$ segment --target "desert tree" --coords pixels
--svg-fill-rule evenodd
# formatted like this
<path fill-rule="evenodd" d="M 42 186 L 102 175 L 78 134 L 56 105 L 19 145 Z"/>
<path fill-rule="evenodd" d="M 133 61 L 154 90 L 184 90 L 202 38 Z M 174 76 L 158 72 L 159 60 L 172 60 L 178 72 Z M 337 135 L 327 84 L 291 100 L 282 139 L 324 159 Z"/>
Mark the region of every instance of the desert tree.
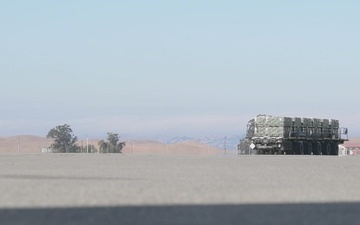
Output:
<path fill-rule="evenodd" d="M 62 125 L 59 125 L 49 131 L 47 135 L 47 138 L 53 138 L 54 140 L 53 144 L 50 147 L 56 152 L 65 153 L 74 152 L 78 152 L 79 148 L 79 147 L 76 143 L 78 139 L 77 138 L 73 133 L 72 129 L 71 129 L 70 125 L 66 124 Z"/>
<path fill-rule="evenodd" d="M 105 153 L 122 153 L 122 151 L 123 147 L 127 144 L 124 142 L 119 142 L 120 138 L 118 134 L 110 132 L 111 133 L 107 133 L 108 137 L 107 136 L 107 140 L 102 140 L 98 142 L 100 152 Z"/>

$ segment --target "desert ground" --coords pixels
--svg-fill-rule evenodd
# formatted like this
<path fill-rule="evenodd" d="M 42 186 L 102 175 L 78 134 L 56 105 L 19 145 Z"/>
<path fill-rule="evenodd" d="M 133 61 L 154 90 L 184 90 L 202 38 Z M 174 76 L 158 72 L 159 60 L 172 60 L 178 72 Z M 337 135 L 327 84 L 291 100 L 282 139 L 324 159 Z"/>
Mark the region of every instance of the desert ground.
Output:
<path fill-rule="evenodd" d="M 127 143 L 122 152 L 126 154 L 132 153 L 135 154 L 183 154 L 192 154 L 199 155 L 206 154 L 225 154 L 224 149 L 219 149 L 206 144 L 194 141 L 187 141 L 171 144 L 167 144 L 156 141 L 148 140 L 122 140 Z M 30 135 L 18 135 L 20 136 L 0 137 L 0 153 L 40 153 L 42 148 L 47 148 L 52 144 L 53 140 L 42 137 Z M 86 146 L 87 142 L 98 150 L 98 143 L 101 139 L 90 139 L 88 140 L 80 140 L 76 143 L 80 146 Z M 346 142 L 349 145 L 356 145 L 360 146 L 360 138 L 352 138 Z M 227 154 L 236 154 L 235 149 L 228 149 Z"/>
<path fill-rule="evenodd" d="M 135 154 L 149 154 L 147 153 L 156 154 L 224 154 L 224 149 L 218 149 L 206 144 L 194 141 L 187 141 L 178 143 L 170 144 L 165 144 L 160 142 L 149 140 L 125 140 L 126 144 L 123 150 L 123 153 L 128 154 L 130 153 Z M 19 135 L 21 136 L 4 137 L 0 137 L 0 153 L 40 153 L 42 148 L 47 148 L 52 144 L 53 140 L 43 137 L 28 135 Z M 85 147 L 87 143 L 94 146 L 98 151 L 99 149 L 98 143 L 101 139 L 90 139 L 88 140 L 78 140 L 77 145 Z M 235 152 L 228 151 L 229 155 L 230 154 Z"/>
<path fill-rule="evenodd" d="M 27 224 L 142 224 L 150 225 L 193 224 L 265 224 L 269 225 L 290 224 L 315 224 L 319 225 L 338 224 L 357 224 L 360 219 L 360 157 L 316 156 L 271 156 L 267 155 L 259 156 L 254 155 L 248 156 L 201 154 L 101 154 L 57 154 L 1 153 L 0 158 L 0 224 L 10 225 Z"/>

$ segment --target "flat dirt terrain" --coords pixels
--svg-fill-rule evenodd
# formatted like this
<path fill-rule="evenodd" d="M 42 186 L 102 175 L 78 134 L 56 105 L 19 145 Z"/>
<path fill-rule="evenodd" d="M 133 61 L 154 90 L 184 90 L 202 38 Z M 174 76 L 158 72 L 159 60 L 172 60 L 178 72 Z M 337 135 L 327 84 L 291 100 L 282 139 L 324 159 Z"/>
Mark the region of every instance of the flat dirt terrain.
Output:
<path fill-rule="evenodd" d="M 123 153 L 129 153 L 148 154 L 148 153 L 155 154 L 166 154 L 170 153 L 175 154 L 190 154 L 194 155 L 203 154 L 222 154 L 224 150 L 215 148 L 209 145 L 202 143 L 194 141 L 186 141 L 177 143 L 167 144 L 155 141 L 147 140 L 125 140 L 126 145 L 123 149 Z M 54 140 L 48 138 L 30 135 L 20 135 L 18 136 L 4 137 L 0 137 L 0 153 L 41 153 L 42 148 L 46 148 L 50 147 Z M 99 148 L 98 143 L 101 139 L 90 139 L 88 140 L 79 140 L 77 143 L 78 146 L 86 148 L 86 144 L 93 145 L 98 152 Z M 234 151 L 236 149 L 231 149 Z"/>
<path fill-rule="evenodd" d="M 154 224 L 265 224 L 269 225 L 290 224 L 357 224 L 360 220 L 360 157 L 316 156 L 252 156 L 198 155 L 140 154 L 14 154 L 0 154 L 0 224 L 5 225 L 28 224 Z"/>

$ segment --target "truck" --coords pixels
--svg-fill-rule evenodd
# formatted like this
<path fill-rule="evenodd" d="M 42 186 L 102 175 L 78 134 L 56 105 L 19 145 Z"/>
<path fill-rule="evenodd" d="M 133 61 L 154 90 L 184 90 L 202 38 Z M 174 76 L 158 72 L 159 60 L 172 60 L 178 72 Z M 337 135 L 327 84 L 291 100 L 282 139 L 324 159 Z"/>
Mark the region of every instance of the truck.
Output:
<path fill-rule="evenodd" d="M 324 119 L 300 117 L 289 117 L 275 116 L 260 114 L 248 122 L 245 138 L 241 139 L 237 147 L 239 155 L 246 154 L 274 154 L 323 155 L 338 155 L 338 145 L 348 141 L 348 128 L 340 127 L 339 120 L 333 119 Z"/>

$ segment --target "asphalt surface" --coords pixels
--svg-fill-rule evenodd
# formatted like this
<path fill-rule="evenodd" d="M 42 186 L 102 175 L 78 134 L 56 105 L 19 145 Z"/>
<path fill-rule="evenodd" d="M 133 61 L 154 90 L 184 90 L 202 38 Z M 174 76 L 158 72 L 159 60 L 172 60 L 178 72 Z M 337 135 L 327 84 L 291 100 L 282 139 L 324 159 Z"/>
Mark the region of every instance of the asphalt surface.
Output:
<path fill-rule="evenodd" d="M 265 224 L 269 225 L 290 224 L 360 224 L 360 157 L 316 156 L 222 156 L 199 155 L 195 156 L 185 155 L 151 155 L 81 154 L 0 154 L 0 225 L 35 224 L 157 224 Z"/>

